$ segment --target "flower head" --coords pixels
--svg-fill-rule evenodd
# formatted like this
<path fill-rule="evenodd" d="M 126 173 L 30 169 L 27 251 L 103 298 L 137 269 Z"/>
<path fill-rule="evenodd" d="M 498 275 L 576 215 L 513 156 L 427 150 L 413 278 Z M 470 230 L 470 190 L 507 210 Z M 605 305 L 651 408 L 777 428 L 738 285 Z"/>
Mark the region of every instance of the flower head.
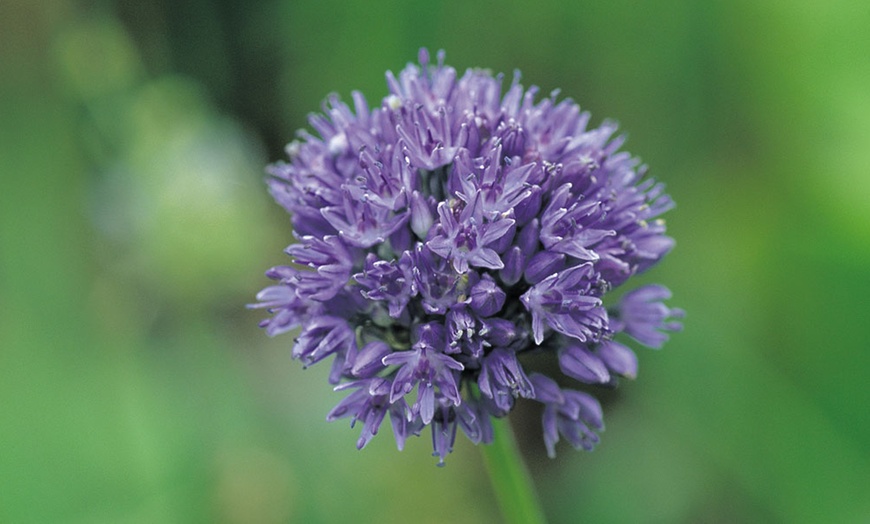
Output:
<path fill-rule="evenodd" d="M 475 443 L 492 441 L 491 417 L 505 417 L 520 398 L 543 403 L 543 440 L 551 457 L 561 436 L 577 448 L 592 449 L 603 426 L 600 406 L 591 394 L 560 385 L 569 382 L 614 385 L 618 377 L 635 378 L 638 365 L 634 351 L 614 338 L 624 333 L 643 345 L 659 348 L 667 338 L 666 332 L 679 330 L 682 311 L 663 305 L 671 293 L 662 286 L 643 286 L 607 307 L 614 289 L 657 263 L 673 246 L 660 216 L 674 205 L 661 184 L 646 175 L 646 168 L 620 149 L 622 142 L 612 122 L 588 129 L 589 116 L 572 101 L 551 97 L 536 101 L 538 88 L 522 89 L 518 74 L 503 93 L 503 77 L 472 68 L 459 78 L 440 52 L 435 65 L 423 49 L 417 65 L 410 65 L 398 76 L 387 73 L 388 95 L 372 108 L 360 93 L 353 93 L 353 108 L 331 95 L 322 114 L 309 117 L 316 135 L 303 131 L 287 149 L 290 161 L 270 165 L 268 185 L 275 200 L 290 213 L 298 242 L 286 249 L 296 266 L 273 267 L 266 275 L 278 282 L 259 293 L 257 305 L 273 314 L 261 324 L 270 336 L 300 328 L 292 354 L 307 366 L 332 356 L 331 384 L 349 394 L 328 414 L 328 421 L 346 417 L 363 423 L 358 448 L 366 446 L 388 414 L 399 449 L 408 437 L 431 428 L 434 453 L 443 464 L 459 430 Z M 550 353 L 565 377 L 558 379 L 527 368 L 527 353 Z"/>

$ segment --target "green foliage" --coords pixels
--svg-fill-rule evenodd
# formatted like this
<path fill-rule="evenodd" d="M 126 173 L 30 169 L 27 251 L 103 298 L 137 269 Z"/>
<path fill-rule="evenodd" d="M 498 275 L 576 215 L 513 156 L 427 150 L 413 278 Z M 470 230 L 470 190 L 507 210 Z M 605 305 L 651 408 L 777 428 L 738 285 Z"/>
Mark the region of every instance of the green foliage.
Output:
<path fill-rule="evenodd" d="M 870 520 L 866 483 L 870 477 L 867 298 L 870 281 L 870 149 L 866 144 L 870 119 L 870 12 L 862 1 L 768 3 L 660 0 L 655 2 L 352 2 L 293 0 L 249 4 L 219 0 L 133 3 L 12 0 L 0 12 L 0 522 L 408 522 L 498 522 L 498 512 L 476 449 L 461 443 L 444 468 L 434 468 L 424 436 L 397 453 L 387 431 L 358 453 L 346 425 L 322 420 L 341 395 L 324 388 L 325 370 L 302 371 L 290 361 L 287 340 L 269 340 L 255 327 L 261 313 L 242 309 L 266 283 L 260 268 L 286 262 L 280 251 L 292 239 L 286 218 L 265 194 L 262 169 L 332 89 L 345 98 L 357 88 L 376 101 L 384 91 L 383 70 L 399 70 L 423 46 L 446 49 L 449 62 L 459 68 L 483 66 L 510 74 L 515 67 L 546 92 L 557 87 L 592 112 L 594 122 L 613 116 L 631 136 L 627 147 L 650 164 L 679 205 L 667 218 L 678 247 L 653 275 L 674 290 L 673 305 L 687 309 L 686 328 L 660 352 L 640 352 L 640 376 L 607 400 L 602 445 L 591 455 L 560 448 L 556 461 L 546 460 L 536 411 L 520 412 L 513 421 L 551 522 L 856 522 Z"/>

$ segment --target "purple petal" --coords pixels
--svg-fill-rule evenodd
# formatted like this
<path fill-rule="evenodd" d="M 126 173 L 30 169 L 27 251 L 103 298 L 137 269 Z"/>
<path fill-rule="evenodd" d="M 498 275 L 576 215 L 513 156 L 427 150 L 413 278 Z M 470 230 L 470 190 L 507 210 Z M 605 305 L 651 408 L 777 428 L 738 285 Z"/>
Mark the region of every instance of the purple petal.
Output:
<path fill-rule="evenodd" d="M 607 383 L 610 379 L 610 375 L 604 362 L 597 356 L 584 347 L 577 345 L 572 345 L 563 349 L 559 355 L 559 360 L 560 368 L 565 374 L 583 382 L 592 384 L 599 383 Z"/>
<path fill-rule="evenodd" d="M 632 379 L 636 378 L 638 369 L 638 363 L 636 354 L 630 349 L 623 345 L 613 341 L 606 341 L 599 345 L 596 352 L 599 357 L 609 370 L 615 373 Z"/>

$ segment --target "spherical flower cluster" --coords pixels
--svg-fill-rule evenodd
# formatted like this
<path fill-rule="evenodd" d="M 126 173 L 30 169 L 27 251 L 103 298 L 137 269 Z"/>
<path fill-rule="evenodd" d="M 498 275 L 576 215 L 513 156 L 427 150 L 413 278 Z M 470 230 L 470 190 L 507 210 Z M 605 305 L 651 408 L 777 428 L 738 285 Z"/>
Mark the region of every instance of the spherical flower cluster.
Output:
<path fill-rule="evenodd" d="M 366 446 L 388 414 L 398 447 L 430 425 L 435 457 L 441 462 L 453 447 L 458 428 L 475 443 L 492 441 L 492 417 L 505 417 L 520 397 L 543 403 L 543 440 L 551 457 L 561 435 L 577 448 L 592 449 L 603 426 L 601 406 L 589 393 L 561 386 L 565 381 L 525 369 L 526 354 L 551 354 L 564 375 L 580 383 L 614 385 L 618 376 L 634 378 L 638 369 L 635 353 L 613 337 L 621 332 L 648 347 L 659 348 L 683 312 L 663 305 L 671 293 L 662 286 L 643 286 L 606 305 L 611 291 L 658 262 L 674 245 L 659 216 L 674 205 L 669 196 L 628 153 L 618 151 L 623 141 L 610 121 L 588 130 L 589 116 L 573 102 L 552 96 L 536 102 L 537 88 L 523 89 L 517 76 L 502 95 L 502 76 L 472 69 L 459 78 L 440 53 L 435 65 L 421 49 L 418 66 L 410 65 L 397 77 L 388 72 L 389 94 L 373 109 L 360 93 L 353 93 L 353 110 L 334 96 L 309 120 L 318 137 L 303 130 L 287 148 L 289 162 L 270 165 L 268 183 L 274 199 L 290 213 L 297 241 L 286 249 L 296 266 L 273 267 L 266 275 L 278 283 L 260 292 L 257 305 L 273 314 L 261 324 L 270 336 L 300 328 L 291 354 L 307 367 L 332 356 L 330 382 L 348 395 L 328 414 L 328 420 L 348 418 L 362 426 L 357 448 Z"/>

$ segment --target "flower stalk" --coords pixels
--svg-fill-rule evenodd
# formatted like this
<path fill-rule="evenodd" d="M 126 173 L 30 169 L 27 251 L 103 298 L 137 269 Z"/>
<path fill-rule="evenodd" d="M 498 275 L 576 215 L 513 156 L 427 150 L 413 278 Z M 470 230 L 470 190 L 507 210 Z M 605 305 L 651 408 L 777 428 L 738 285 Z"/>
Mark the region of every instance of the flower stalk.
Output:
<path fill-rule="evenodd" d="M 496 419 L 492 421 L 494 437 L 492 444 L 479 446 L 482 452 L 484 463 L 505 522 L 511 524 L 541 524 L 546 522 L 543 511 L 538 499 L 530 474 L 523 460 L 510 424 L 506 419 Z"/>

